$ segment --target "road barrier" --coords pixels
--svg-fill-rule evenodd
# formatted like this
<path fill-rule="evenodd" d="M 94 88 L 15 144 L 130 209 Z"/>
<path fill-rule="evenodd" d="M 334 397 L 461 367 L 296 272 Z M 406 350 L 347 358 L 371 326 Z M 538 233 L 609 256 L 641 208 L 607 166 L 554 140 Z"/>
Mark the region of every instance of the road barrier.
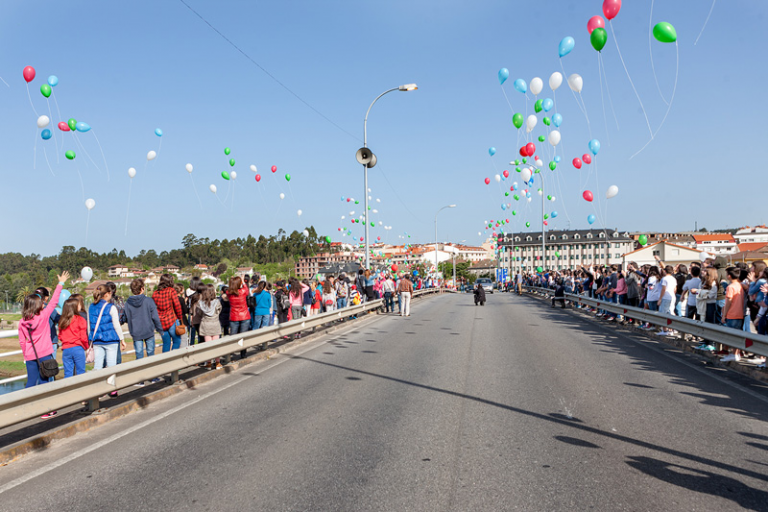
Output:
<path fill-rule="evenodd" d="M 198 344 L 102 369 L 13 392 L 0 396 L 0 429 L 56 410 L 87 401 L 87 411 L 99 410 L 99 398 L 105 394 L 156 378 L 169 375 L 172 382 L 178 381 L 178 371 L 257 346 L 267 347 L 269 343 L 281 340 L 285 337 L 383 307 L 383 299 L 377 299 L 369 302 L 260 329 L 225 337 L 214 341 Z M 441 292 L 437 288 L 415 291 L 414 298 Z"/>
<path fill-rule="evenodd" d="M 744 350 L 763 356 L 768 356 L 768 336 L 749 333 L 745 331 L 691 319 L 614 303 L 579 295 L 565 293 L 565 299 L 571 302 L 592 307 L 655 325 L 672 329 L 703 338 L 711 342 L 717 342 L 732 348 Z M 524 286 L 526 292 L 550 296 L 554 295 L 554 290 L 540 287 Z"/>

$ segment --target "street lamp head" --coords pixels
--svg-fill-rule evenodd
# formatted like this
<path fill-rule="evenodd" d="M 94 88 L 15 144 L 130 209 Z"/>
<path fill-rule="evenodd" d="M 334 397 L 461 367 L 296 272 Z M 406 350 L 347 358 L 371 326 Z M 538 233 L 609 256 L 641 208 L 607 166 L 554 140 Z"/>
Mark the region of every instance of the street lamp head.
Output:
<path fill-rule="evenodd" d="M 416 84 L 412 83 L 411 84 L 407 84 L 399 86 L 398 90 L 403 91 L 410 91 L 417 90 L 418 88 Z"/>
<path fill-rule="evenodd" d="M 447 206 L 450 208 L 455 208 L 456 206 L 456 204 L 452 204 L 452 205 Z"/>

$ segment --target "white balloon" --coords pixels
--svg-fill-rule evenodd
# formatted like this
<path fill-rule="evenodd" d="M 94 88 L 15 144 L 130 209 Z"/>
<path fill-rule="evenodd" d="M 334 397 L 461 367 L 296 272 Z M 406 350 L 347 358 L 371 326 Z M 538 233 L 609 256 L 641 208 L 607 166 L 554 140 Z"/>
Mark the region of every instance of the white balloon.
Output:
<path fill-rule="evenodd" d="M 302 231 L 303 236 L 308 237 L 309 235 L 309 231 L 307 230 L 303 230 L 303 233 Z"/>
<path fill-rule="evenodd" d="M 562 83 L 563 79 L 563 78 L 562 74 L 558 72 L 553 72 L 549 79 L 549 84 L 550 88 L 554 91 L 558 89 Z"/>
<path fill-rule="evenodd" d="M 185 167 L 187 172 L 190 173 L 194 172 L 193 171 L 193 167 L 191 163 L 187 163 Z"/>
<path fill-rule="evenodd" d="M 50 122 L 50 120 L 48 116 L 42 115 L 37 119 L 37 124 L 38 128 L 45 128 Z"/>
<path fill-rule="evenodd" d="M 380 203 L 381 201 L 378 197 L 376 200 L 377 203 Z"/>
<path fill-rule="evenodd" d="M 543 194 L 543 192 L 540 188 L 538 191 L 538 195 L 542 196 Z"/>
<path fill-rule="evenodd" d="M 149 151 L 147 155 L 147 160 L 150 161 L 155 159 L 157 155 L 155 151 Z"/>
<path fill-rule="evenodd" d="M 380 227 L 383 223 L 382 221 L 379 221 L 379 222 Z"/>
<path fill-rule="evenodd" d="M 255 173 L 259 171 L 257 171 L 257 167 L 254 165 L 250 165 L 250 170 Z"/>
<path fill-rule="evenodd" d="M 284 193 L 280 193 L 279 198 L 280 196 L 281 201 L 282 200 L 285 198 L 285 194 Z"/>
<path fill-rule="evenodd" d="M 341 220 L 345 220 L 346 217 L 343 215 L 341 216 Z"/>
<path fill-rule="evenodd" d="M 533 115 L 529 115 L 526 121 L 526 131 L 529 133 L 533 130 L 536 125 L 538 120 L 536 116 L 532 114 Z"/>
<path fill-rule="evenodd" d="M 237 174 L 236 171 L 232 171 L 230 174 L 231 179 L 233 179 L 233 180 L 237 178 Z"/>
<path fill-rule="evenodd" d="M 537 159 L 535 160 L 535 164 L 538 168 L 539 167 L 543 166 L 543 161 L 541 159 Z"/>
<path fill-rule="evenodd" d="M 581 76 L 577 74 L 573 74 L 568 77 L 568 83 L 570 88 L 574 91 L 580 93 L 583 87 L 583 80 Z"/>
<path fill-rule="evenodd" d="M 552 202 L 556 201 L 556 197 L 554 196 L 553 195 L 551 201 L 554 201 Z"/>
<path fill-rule="evenodd" d="M 530 203 L 532 199 L 533 198 L 528 197 L 527 199 L 527 203 L 528 201 Z"/>
<path fill-rule="evenodd" d="M 92 210 L 95 206 L 95 200 L 91 198 L 90 198 L 85 201 L 85 205 L 88 210 Z"/>
<path fill-rule="evenodd" d="M 92 279 L 93 275 L 93 271 L 90 267 L 86 266 L 81 271 L 81 277 L 84 281 L 88 282 Z"/>
<path fill-rule="evenodd" d="M 550 143 L 552 146 L 556 146 L 560 143 L 561 139 L 561 135 L 559 131 L 558 130 L 554 130 L 552 131 L 551 131 L 548 138 Z"/>
<path fill-rule="evenodd" d="M 536 95 L 540 94 L 543 88 L 543 82 L 541 78 L 537 77 L 534 77 L 530 82 L 529 87 L 532 94 Z"/>
<path fill-rule="evenodd" d="M 494 178 L 496 182 L 500 182 L 501 180 L 501 176 L 498 174 L 497 173 L 494 177 Z"/>
<path fill-rule="evenodd" d="M 377 214 L 378 214 L 378 210 L 377 209 L 373 209 L 372 212 L 372 213 Z"/>
<path fill-rule="evenodd" d="M 618 194 L 619 190 L 617 186 L 615 185 L 611 185 L 608 189 L 606 195 L 607 199 L 608 199 L 612 198 Z"/>
<path fill-rule="evenodd" d="M 132 168 L 132 167 L 128 169 L 128 174 L 131 179 L 135 177 L 136 176 L 136 172 L 135 168 Z"/>
<path fill-rule="evenodd" d="M 369 201 L 372 200 L 372 196 L 368 196 L 368 199 Z M 369 190 L 370 192 L 370 189 Z"/>
<path fill-rule="evenodd" d="M 301 212 L 303 211 L 299 209 L 297 212 L 297 215 L 300 216 L 301 216 L 303 212 Z"/>
<path fill-rule="evenodd" d="M 530 179 L 532 175 L 530 168 L 525 167 L 527 168 L 522 169 L 521 174 L 521 176 L 524 182 L 528 182 Z"/>
<path fill-rule="evenodd" d="M 480 232 L 478 232 L 478 236 L 482 236 L 482 233 Z"/>
<path fill-rule="evenodd" d="M 215 194 L 217 193 L 217 189 L 216 185 L 212 184 L 209 186 L 209 190 L 213 193 Z"/>
<path fill-rule="evenodd" d="M 354 211 L 350 211 L 349 214 L 351 216 L 355 214 L 355 213 Z"/>
<path fill-rule="evenodd" d="M 371 188 L 369 188 L 366 190 L 370 193 L 371 192 Z"/>

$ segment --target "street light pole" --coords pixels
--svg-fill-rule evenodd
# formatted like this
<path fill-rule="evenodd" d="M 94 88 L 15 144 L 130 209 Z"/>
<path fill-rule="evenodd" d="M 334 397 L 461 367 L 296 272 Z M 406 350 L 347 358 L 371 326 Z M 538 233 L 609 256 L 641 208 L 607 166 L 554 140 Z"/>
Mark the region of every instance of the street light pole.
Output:
<path fill-rule="evenodd" d="M 369 232 L 368 194 L 368 164 L 363 164 L 364 170 L 364 201 L 365 223 L 365 231 L 364 235 L 365 241 L 365 267 L 370 268 Z M 415 84 L 406 84 L 398 87 L 387 90 L 376 97 L 370 105 L 366 113 L 364 120 L 364 148 L 367 148 L 367 119 L 373 105 L 384 95 L 394 91 L 401 91 L 405 92 L 419 89 Z"/>
<path fill-rule="evenodd" d="M 437 215 L 443 210 L 447 208 L 454 208 L 457 206 L 454 204 L 448 205 L 441 208 L 436 212 L 435 219 L 435 276 L 437 276 L 438 270 L 438 253 L 437 255 L 438 247 L 437 224 Z"/>

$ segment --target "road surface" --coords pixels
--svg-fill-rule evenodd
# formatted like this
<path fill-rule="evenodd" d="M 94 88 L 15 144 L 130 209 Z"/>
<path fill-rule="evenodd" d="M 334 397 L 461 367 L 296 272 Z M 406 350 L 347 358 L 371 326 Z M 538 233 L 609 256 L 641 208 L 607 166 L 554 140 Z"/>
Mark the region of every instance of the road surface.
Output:
<path fill-rule="evenodd" d="M 155 511 L 198 510 L 341 511 L 638 510 L 768 510 L 768 388 L 722 370 L 715 370 L 670 348 L 584 321 L 535 299 L 504 294 L 489 295 L 486 307 L 475 307 L 470 293 L 429 298 L 414 304 L 411 317 L 385 316 L 373 317 L 212 382 L 0 468 L 0 509 L 18 512 L 50 509 Z"/>

